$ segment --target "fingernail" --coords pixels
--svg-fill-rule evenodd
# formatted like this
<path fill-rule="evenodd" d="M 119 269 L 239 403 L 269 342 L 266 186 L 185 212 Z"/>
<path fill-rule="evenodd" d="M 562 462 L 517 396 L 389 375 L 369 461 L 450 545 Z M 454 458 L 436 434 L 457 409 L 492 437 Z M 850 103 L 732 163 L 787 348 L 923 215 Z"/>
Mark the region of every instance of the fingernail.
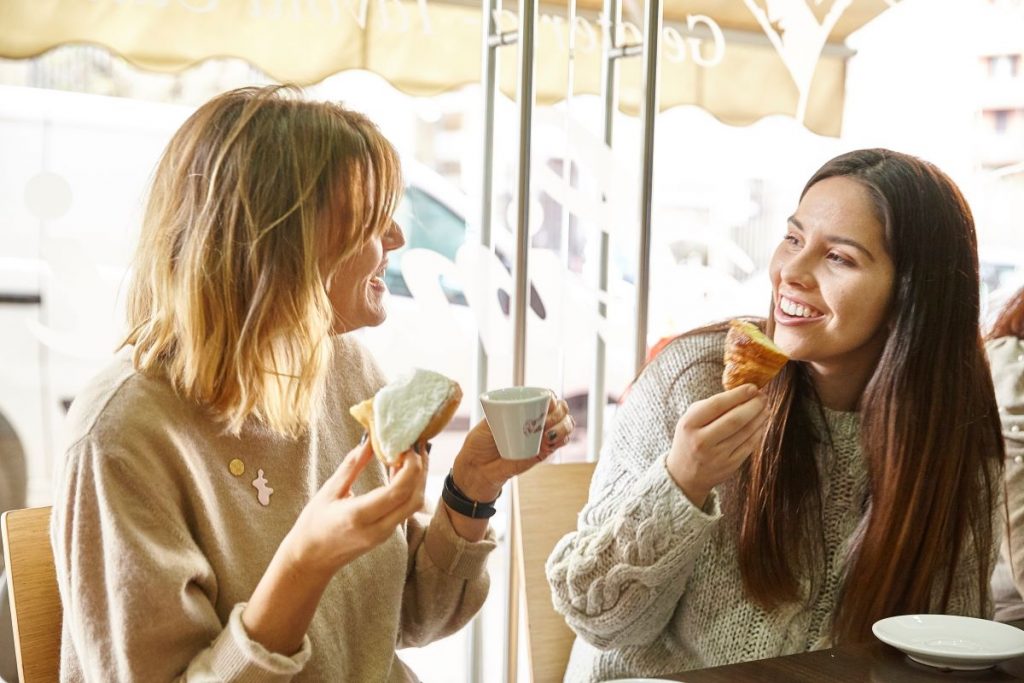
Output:
<path fill-rule="evenodd" d="M 547 435 L 548 441 L 552 441 L 556 438 L 557 434 L 556 430 L 550 430 Z"/>
<path fill-rule="evenodd" d="M 364 444 L 366 441 L 368 437 L 368 432 L 364 431 L 361 438 L 360 439 L 359 444 Z"/>

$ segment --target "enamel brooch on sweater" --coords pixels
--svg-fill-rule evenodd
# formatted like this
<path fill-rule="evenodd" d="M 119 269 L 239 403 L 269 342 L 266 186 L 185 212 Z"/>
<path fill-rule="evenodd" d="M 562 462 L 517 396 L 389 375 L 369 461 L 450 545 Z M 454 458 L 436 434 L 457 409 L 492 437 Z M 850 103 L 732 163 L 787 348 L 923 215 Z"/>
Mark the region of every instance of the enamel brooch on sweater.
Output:
<path fill-rule="evenodd" d="M 267 507 L 270 503 L 270 496 L 275 490 L 267 485 L 267 480 L 264 476 L 264 471 L 259 468 L 257 478 L 252 481 L 252 485 L 257 491 L 257 497 L 260 504 Z"/>
<path fill-rule="evenodd" d="M 257 500 L 263 506 L 269 506 L 270 502 L 270 497 L 273 493 L 274 489 L 268 486 L 268 480 L 265 478 L 263 469 L 259 469 L 257 476 L 250 484 L 257 490 Z M 236 477 L 240 477 L 245 471 L 245 466 L 244 462 L 237 458 L 230 461 L 228 468 L 231 474 Z"/>

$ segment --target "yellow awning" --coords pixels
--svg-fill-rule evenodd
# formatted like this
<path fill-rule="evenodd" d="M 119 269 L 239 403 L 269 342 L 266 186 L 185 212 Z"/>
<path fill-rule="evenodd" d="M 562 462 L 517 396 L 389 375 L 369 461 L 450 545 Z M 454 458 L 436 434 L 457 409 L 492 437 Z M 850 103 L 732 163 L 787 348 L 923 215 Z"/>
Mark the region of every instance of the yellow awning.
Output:
<path fill-rule="evenodd" d="M 174 72 L 213 57 L 241 57 L 280 81 L 311 84 L 339 71 L 362 68 L 379 74 L 405 93 L 428 96 L 481 79 L 481 6 L 459 0 L 3 0 L 0 4 L 0 57 L 26 59 L 68 42 L 102 45 L 143 69 Z M 886 0 L 791 0 L 666 0 L 661 56 L 661 108 L 690 104 L 701 106 L 726 123 L 744 126 L 772 113 L 799 117 L 811 131 L 837 136 L 841 127 L 846 56 L 843 39 L 887 8 Z M 536 81 L 538 103 L 552 103 L 566 97 L 570 38 L 566 2 L 542 4 L 537 36 Z M 575 94 L 599 93 L 602 34 L 599 0 L 578 0 L 574 69 Z M 626 112 L 637 112 L 641 95 L 641 65 L 638 59 L 621 60 L 620 104 Z M 515 94 L 516 46 L 500 50 L 500 85 L 505 94 Z M 640 5 L 624 3 L 624 18 L 640 26 Z M 505 28 L 514 28 L 515 17 L 502 16 Z"/>

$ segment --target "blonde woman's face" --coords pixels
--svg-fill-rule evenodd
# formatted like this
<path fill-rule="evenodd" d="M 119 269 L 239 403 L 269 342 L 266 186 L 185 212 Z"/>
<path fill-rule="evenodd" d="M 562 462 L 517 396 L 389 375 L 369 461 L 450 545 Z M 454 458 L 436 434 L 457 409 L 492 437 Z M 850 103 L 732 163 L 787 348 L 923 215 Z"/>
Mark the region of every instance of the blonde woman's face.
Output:
<path fill-rule="evenodd" d="M 770 267 L 774 301 L 775 341 L 791 358 L 809 362 L 819 370 L 847 372 L 871 366 L 876 362 L 887 337 L 886 323 L 894 286 L 894 265 L 886 247 L 883 225 L 876 218 L 868 191 L 857 182 L 843 177 L 833 177 L 818 182 L 807 191 L 787 226 L 785 235 L 773 256 Z"/>
<path fill-rule="evenodd" d="M 334 333 L 338 334 L 352 331 L 363 327 L 380 325 L 385 319 L 386 313 L 383 302 L 387 289 L 384 279 L 388 253 L 405 245 L 405 239 L 400 227 L 392 221 L 390 228 L 381 236 L 372 239 L 342 264 L 328 284 L 327 294 L 334 310 Z"/>

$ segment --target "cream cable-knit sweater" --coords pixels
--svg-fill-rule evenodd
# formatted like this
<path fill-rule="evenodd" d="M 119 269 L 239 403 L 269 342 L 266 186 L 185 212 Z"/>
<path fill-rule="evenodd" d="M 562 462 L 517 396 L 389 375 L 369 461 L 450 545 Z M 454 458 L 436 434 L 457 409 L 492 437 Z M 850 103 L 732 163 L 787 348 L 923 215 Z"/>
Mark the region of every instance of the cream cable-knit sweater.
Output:
<path fill-rule="evenodd" d="M 670 344 L 643 372 L 621 409 L 595 472 L 588 503 L 580 515 L 577 530 L 559 541 L 546 565 L 554 603 L 577 635 L 565 677 L 566 682 L 599 681 L 630 675 L 653 676 L 828 647 L 830 623 L 846 563 L 848 547 L 862 519 L 867 497 L 867 479 L 858 444 L 858 414 L 825 410 L 833 445 L 824 444 L 816 451 L 822 490 L 826 572 L 816 583 L 802 581 L 807 600 L 767 612 L 745 597 L 739 572 L 733 526 L 721 515 L 726 486 L 712 492 L 703 510 L 692 505 L 668 474 L 665 463 L 676 423 L 688 404 L 720 392 L 724 334 L 712 333 L 683 338 Z M 977 583 L 973 557 L 960 569 L 949 612 L 977 616 Z"/>
<path fill-rule="evenodd" d="M 1002 525 L 1008 524 L 1009 535 L 1003 537 L 998 561 L 992 577 L 992 587 L 995 604 L 995 619 L 1001 621 L 1024 619 L 1024 600 L 1021 593 L 1024 588 L 1024 340 L 1013 337 L 1003 337 L 990 341 L 986 346 L 990 362 L 1006 448 L 1005 477 L 1009 517 L 1001 519 Z"/>
<path fill-rule="evenodd" d="M 397 527 L 388 541 L 339 570 L 325 590 L 301 650 L 292 657 L 273 654 L 248 638 L 239 614 L 298 514 L 361 436 L 362 429 L 348 413 L 348 407 L 372 395 L 385 380 L 364 347 L 340 336 L 325 398 L 326 409 L 303 439 L 289 440 L 249 425 L 239 438 L 229 436 L 198 407 L 177 397 L 167 382 L 137 374 L 124 354 L 77 397 L 69 415 L 70 445 L 56 491 L 52 528 L 58 582 L 64 607 L 61 681 L 214 681 L 256 683 L 287 681 L 389 683 L 417 680 L 396 655 L 396 647 L 420 646 L 458 630 L 482 605 L 489 585 L 484 562 L 495 544 L 490 538 L 473 544 L 457 536 L 442 505 L 432 517 L 418 516 Z M 375 458 L 356 479 L 352 491 L 358 495 L 384 484 L 386 474 Z"/>

